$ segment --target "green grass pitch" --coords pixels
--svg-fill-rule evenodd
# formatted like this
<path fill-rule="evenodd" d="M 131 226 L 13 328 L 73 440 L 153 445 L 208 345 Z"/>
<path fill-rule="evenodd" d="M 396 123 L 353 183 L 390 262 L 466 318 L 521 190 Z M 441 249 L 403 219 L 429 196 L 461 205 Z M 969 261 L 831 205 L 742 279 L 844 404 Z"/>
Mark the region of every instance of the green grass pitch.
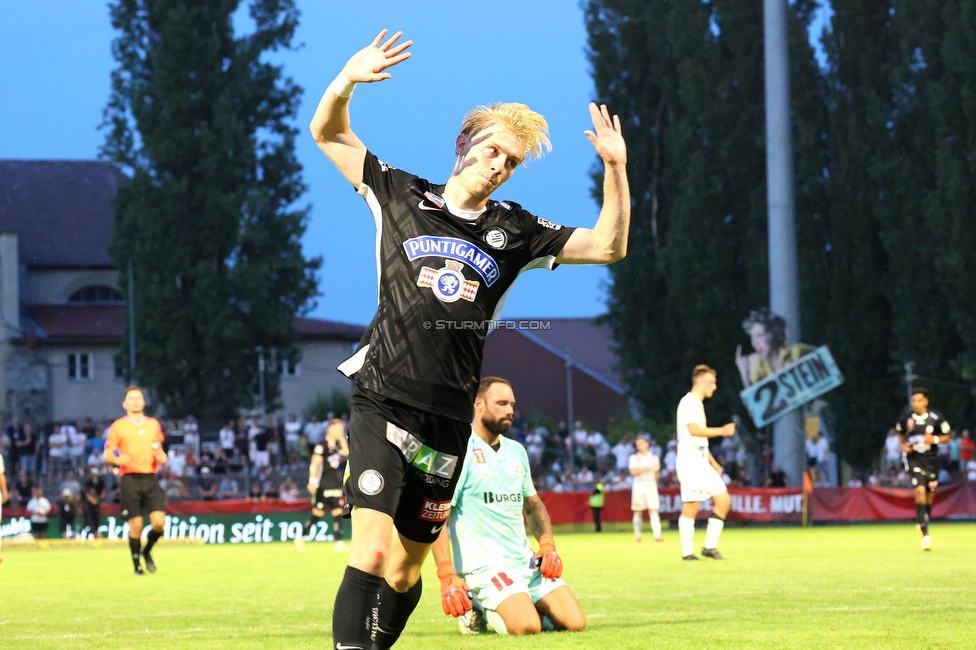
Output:
<path fill-rule="evenodd" d="M 731 528 L 724 532 L 720 547 L 727 561 L 681 562 L 676 531 L 665 531 L 665 543 L 655 544 L 647 532 L 641 545 L 625 532 L 555 536 L 566 567 L 564 577 L 577 595 L 588 618 L 588 629 L 580 634 L 550 633 L 528 638 L 460 636 L 454 620 L 441 614 L 438 584 L 430 563 L 424 568 L 425 594 L 397 647 L 406 649 L 477 648 L 912 648 L 975 648 L 976 640 L 976 523 L 935 523 L 931 529 L 936 549 L 925 554 L 918 549 L 913 525 L 906 523 L 874 526 L 795 528 Z M 331 646 L 331 605 L 348 554 L 334 551 L 330 543 L 309 543 L 303 555 L 283 542 L 248 546 L 160 547 L 154 555 L 160 570 L 153 576 L 133 577 L 125 548 L 54 550 L 4 549 L 0 586 L 4 595 L 0 616 L 0 648 L 326 648 Z M 696 531 L 696 553 L 705 533 Z"/>

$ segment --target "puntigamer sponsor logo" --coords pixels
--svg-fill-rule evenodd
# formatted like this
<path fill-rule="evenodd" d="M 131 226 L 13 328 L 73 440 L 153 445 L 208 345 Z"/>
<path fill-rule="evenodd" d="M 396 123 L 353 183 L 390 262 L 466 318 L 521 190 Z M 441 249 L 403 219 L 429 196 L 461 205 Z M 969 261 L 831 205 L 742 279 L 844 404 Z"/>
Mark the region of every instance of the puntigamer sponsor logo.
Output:
<path fill-rule="evenodd" d="M 518 504 L 522 503 L 522 493 L 516 493 L 508 494 L 502 493 L 484 492 L 484 501 L 486 504 L 503 503 L 513 503 Z"/>

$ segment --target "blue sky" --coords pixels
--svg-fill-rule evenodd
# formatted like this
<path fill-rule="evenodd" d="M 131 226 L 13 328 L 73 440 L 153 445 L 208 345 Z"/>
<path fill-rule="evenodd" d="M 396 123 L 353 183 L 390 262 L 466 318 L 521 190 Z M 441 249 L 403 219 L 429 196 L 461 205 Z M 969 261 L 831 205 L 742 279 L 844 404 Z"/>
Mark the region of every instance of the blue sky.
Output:
<path fill-rule="evenodd" d="M 316 317 L 366 324 L 375 310 L 376 292 L 373 221 L 364 203 L 316 147 L 306 129 L 319 98 L 351 54 L 370 42 L 380 28 L 399 29 L 415 42 L 412 58 L 392 71 L 393 79 L 357 89 L 351 107 L 353 127 L 364 143 L 389 163 L 440 183 L 446 180 L 453 162 L 453 143 L 463 114 L 472 106 L 492 101 L 522 101 L 547 117 L 555 150 L 548 156 L 520 170 L 495 196 L 515 200 L 541 216 L 569 225 L 592 226 L 599 208 L 591 198 L 588 172 L 597 158 L 582 131 L 590 127 L 587 104 L 593 97 L 581 11 L 576 3 L 556 0 L 532 3 L 501 0 L 488 5 L 439 0 L 427 0 L 422 4 L 388 1 L 340 2 L 301 2 L 303 15 L 297 39 L 305 47 L 277 57 L 306 93 L 297 120 L 300 130 L 298 153 L 309 189 L 304 200 L 313 206 L 304 244 L 307 254 L 324 257 Z M 105 3 L 36 0 L 4 4 L 0 29 L 0 158 L 92 159 L 104 138 L 97 129 L 108 92 L 113 32 Z M 556 272 L 534 271 L 523 275 L 508 300 L 505 315 L 550 317 L 593 316 L 604 312 L 606 270 L 599 267 L 561 267 Z"/>
<path fill-rule="evenodd" d="M 497 0 L 489 4 L 439 0 L 412 3 L 389 0 L 346 2 L 305 0 L 297 40 L 305 47 L 275 57 L 306 92 L 297 120 L 300 131 L 298 153 L 309 190 L 303 200 L 313 206 L 304 244 L 306 253 L 323 257 L 318 304 L 312 316 L 365 324 L 372 318 L 376 300 L 373 222 L 364 203 L 316 147 L 306 129 L 319 98 L 351 54 L 370 42 L 380 29 L 401 30 L 414 42 L 412 58 L 391 71 L 393 79 L 356 89 L 351 107 L 352 127 L 367 146 L 389 163 L 437 182 L 445 182 L 453 161 L 453 143 L 463 114 L 472 106 L 494 101 L 522 101 L 547 117 L 554 148 L 548 156 L 521 169 L 495 196 L 514 200 L 541 216 L 566 225 L 593 226 L 600 207 L 592 200 L 589 173 L 597 159 L 582 131 L 591 127 L 586 104 L 595 98 L 585 48 L 586 37 L 579 3 L 565 0 Z M 106 3 L 58 0 L 4 3 L 0 16 L 0 158 L 53 159 L 94 159 L 104 136 L 97 129 L 109 89 L 112 32 Z M 604 313 L 607 273 L 601 266 L 562 266 L 554 272 L 533 271 L 523 275 L 508 299 L 505 317 L 588 317 Z"/>

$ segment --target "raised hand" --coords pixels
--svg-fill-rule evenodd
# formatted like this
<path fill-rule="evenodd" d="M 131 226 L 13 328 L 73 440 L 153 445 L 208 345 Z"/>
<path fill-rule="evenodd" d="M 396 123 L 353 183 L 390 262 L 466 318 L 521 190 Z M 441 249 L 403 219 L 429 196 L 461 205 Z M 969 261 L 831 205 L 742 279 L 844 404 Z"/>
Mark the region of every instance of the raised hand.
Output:
<path fill-rule="evenodd" d="M 625 164 L 627 160 L 626 144 L 622 136 L 621 127 L 619 117 L 615 115 L 611 118 L 606 105 L 598 106 L 591 102 L 589 108 L 594 128 L 593 132 L 588 130 L 584 132 L 598 154 L 606 165 Z"/>
<path fill-rule="evenodd" d="M 370 45 L 364 48 L 351 57 L 343 69 L 343 73 L 350 83 L 373 83 L 392 77 L 386 70 L 400 63 L 410 57 L 411 53 L 405 51 L 414 43 L 409 40 L 397 45 L 397 41 L 402 37 L 402 32 L 397 32 L 385 42 L 382 42 L 389 30 L 383 29 Z"/>

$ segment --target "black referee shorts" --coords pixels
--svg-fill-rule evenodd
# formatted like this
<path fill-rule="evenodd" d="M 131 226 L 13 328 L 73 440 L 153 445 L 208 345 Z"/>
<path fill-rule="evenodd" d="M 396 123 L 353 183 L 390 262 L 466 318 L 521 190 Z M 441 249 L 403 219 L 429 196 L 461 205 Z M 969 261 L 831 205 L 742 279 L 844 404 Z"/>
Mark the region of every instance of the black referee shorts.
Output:
<path fill-rule="evenodd" d="M 151 512 L 164 511 L 165 500 L 163 491 L 155 474 L 124 474 L 120 480 L 120 488 L 121 492 L 120 511 L 121 518 L 126 520 L 139 516 L 144 516 Z"/>
<path fill-rule="evenodd" d="M 392 517 L 398 532 L 408 539 L 428 545 L 437 538 L 446 519 L 463 460 L 471 430 L 470 424 L 425 412 L 373 393 L 355 385 L 350 398 L 351 414 L 348 433 L 350 450 L 348 475 L 345 491 L 349 505 L 384 512 Z"/>

